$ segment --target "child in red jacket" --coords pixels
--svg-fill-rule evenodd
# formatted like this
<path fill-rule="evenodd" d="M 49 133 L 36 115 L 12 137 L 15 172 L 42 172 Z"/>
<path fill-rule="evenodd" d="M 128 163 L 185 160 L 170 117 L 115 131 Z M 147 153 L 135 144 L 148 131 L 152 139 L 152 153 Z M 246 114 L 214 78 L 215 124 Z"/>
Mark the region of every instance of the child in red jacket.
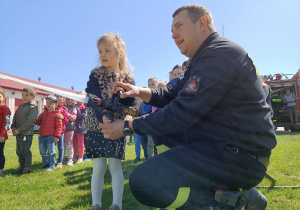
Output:
<path fill-rule="evenodd" d="M 9 108 L 5 105 L 4 100 L 5 102 L 5 94 L 4 89 L 0 88 L 0 177 L 3 177 L 3 171 L 5 163 L 4 149 L 5 141 L 6 140 L 8 139 L 7 132 L 9 125 L 9 121 L 11 113 Z"/>
<path fill-rule="evenodd" d="M 39 131 L 39 148 L 42 159 L 43 165 L 38 170 L 42 170 L 48 167 L 47 171 L 53 171 L 55 167 L 56 159 L 55 143 L 58 142 L 62 132 L 62 120 L 55 116 L 61 112 L 56 108 L 58 103 L 57 97 L 53 96 L 46 96 L 46 105 L 44 111 L 39 116 L 35 123 L 35 124 L 40 126 Z"/>

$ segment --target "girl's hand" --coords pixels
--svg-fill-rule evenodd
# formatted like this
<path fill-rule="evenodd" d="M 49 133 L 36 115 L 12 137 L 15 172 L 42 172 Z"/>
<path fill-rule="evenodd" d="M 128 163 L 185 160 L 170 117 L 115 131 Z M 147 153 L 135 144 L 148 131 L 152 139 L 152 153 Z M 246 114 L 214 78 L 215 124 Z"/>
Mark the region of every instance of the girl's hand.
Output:
<path fill-rule="evenodd" d="M 56 116 L 58 118 L 62 120 L 64 119 L 64 117 L 61 113 L 57 113 Z"/>
<path fill-rule="evenodd" d="M 103 123 L 105 124 L 109 124 L 111 121 L 105 114 L 103 117 Z"/>
<path fill-rule="evenodd" d="M 132 85 L 128 83 L 126 83 L 116 82 L 112 88 L 113 94 L 116 94 L 119 90 L 122 91 L 120 98 L 125 98 L 129 97 L 133 98 L 139 96 L 139 87 Z"/>
<path fill-rule="evenodd" d="M 114 140 L 116 140 L 124 136 L 125 136 L 123 132 L 124 126 L 124 120 L 122 120 L 118 119 L 111 123 L 106 124 L 104 123 L 99 123 L 99 127 L 103 130 L 101 131 L 104 135 L 104 138 Z"/>
<path fill-rule="evenodd" d="M 16 129 L 15 129 L 13 134 L 16 135 L 18 135 L 20 132 Z"/>
<path fill-rule="evenodd" d="M 5 139 L 5 137 L 0 137 L 0 143 L 4 143 Z"/>

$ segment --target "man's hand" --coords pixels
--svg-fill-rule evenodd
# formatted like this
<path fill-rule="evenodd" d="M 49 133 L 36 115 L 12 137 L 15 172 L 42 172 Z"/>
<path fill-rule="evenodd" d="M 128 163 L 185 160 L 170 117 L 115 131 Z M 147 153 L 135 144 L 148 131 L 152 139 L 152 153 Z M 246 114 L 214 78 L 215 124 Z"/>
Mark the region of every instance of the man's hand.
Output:
<path fill-rule="evenodd" d="M 105 114 L 103 117 L 103 123 L 105 124 L 109 124 L 111 121 Z"/>
<path fill-rule="evenodd" d="M 0 143 L 3 143 L 5 141 L 5 137 L 0 137 Z"/>
<path fill-rule="evenodd" d="M 57 143 L 59 140 L 59 138 L 58 137 L 54 137 L 53 141 L 55 142 L 53 143 Z"/>
<path fill-rule="evenodd" d="M 128 83 L 126 83 L 116 82 L 113 87 L 112 90 L 113 94 L 116 94 L 117 92 L 117 91 L 121 90 L 122 92 L 120 96 L 120 98 L 128 98 L 128 97 L 132 98 L 137 97 L 141 98 L 144 102 L 148 103 L 150 100 L 152 96 L 152 92 L 150 88 L 144 88 L 135 86 Z"/>
<path fill-rule="evenodd" d="M 124 126 L 124 120 L 118 120 L 120 119 L 116 120 L 112 123 L 104 124 L 106 123 L 99 123 L 99 127 L 103 130 L 101 131 L 104 135 L 104 138 L 114 140 L 116 140 L 120 138 L 125 136 L 123 132 Z"/>
<path fill-rule="evenodd" d="M 117 93 L 120 89 L 122 92 L 120 96 L 120 98 L 124 98 L 131 97 L 131 98 L 138 97 L 139 95 L 139 87 L 132 85 L 128 83 L 126 83 L 116 82 L 113 87 L 112 90 L 114 94 L 118 94 Z"/>

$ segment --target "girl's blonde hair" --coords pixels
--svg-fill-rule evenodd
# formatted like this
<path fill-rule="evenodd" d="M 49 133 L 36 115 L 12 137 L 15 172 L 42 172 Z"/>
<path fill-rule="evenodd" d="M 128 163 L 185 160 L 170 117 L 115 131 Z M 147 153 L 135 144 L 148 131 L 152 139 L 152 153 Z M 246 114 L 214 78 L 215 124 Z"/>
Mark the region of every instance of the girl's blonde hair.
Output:
<path fill-rule="evenodd" d="M 5 93 L 4 89 L 0 87 L 0 95 L 1 93 L 4 99 L 5 97 Z"/>
<path fill-rule="evenodd" d="M 112 45 L 115 48 L 119 55 L 119 66 L 120 70 L 124 72 L 128 72 L 130 71 L 133 73 L 134 70 L 129 61 L 127 57 L 126 50 L 126 46 L 124 41 L 118 35 L 111 33 L 107 33 L 102 35 L 101 35 L 97 42 L 97 46 L 98 48 L 101 43 L 108 43 Z"/>

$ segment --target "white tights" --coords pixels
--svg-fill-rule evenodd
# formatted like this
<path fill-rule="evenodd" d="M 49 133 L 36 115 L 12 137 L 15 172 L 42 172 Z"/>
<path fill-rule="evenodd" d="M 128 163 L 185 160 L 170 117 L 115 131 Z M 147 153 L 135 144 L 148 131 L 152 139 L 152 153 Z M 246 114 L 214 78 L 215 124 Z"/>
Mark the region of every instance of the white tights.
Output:
<path fill-rule="evenodd" d="M 107 167 L 107 158 L 101 157 L 99 158 L 94 158 L 93 161 L 93 172 L 91 181 L 92 201 L 93 205 L 97 204 L 101 206 L 102 206 L 101 200 L 104 184 L 104 177 Z M 122 201 L 124 186 L 124 180 L 122 168 L 121 161 L 120 159 L 113 158 L 109 158 L 109 167 L 112 178 L 113 205 L 114 204 L 115 204 L 119 206 L 121 210 L 122 210 Z"/>

